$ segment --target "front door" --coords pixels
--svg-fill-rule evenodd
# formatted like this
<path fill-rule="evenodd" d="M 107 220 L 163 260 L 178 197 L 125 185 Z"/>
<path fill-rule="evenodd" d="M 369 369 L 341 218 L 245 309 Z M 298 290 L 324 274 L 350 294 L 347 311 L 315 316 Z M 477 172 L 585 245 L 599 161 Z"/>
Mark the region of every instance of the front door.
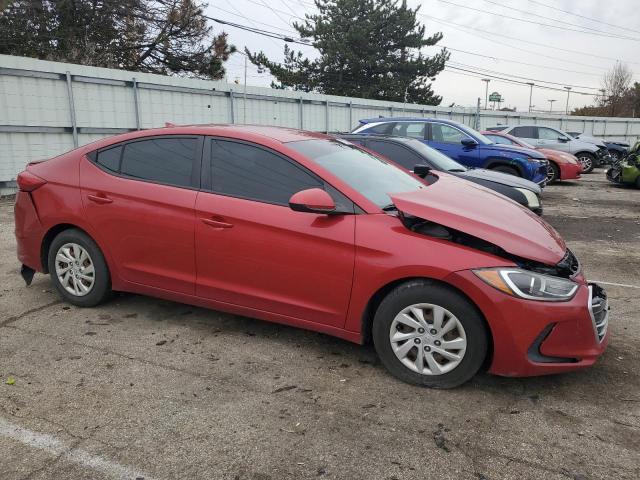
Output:
<path fill-rule="evenodd" d="M 199 193 L 196 204 L 196 229 L 197 295 L 218 301 L 333 326 L 343 326 L 350 297 L 355 256 L 354 249 L 355 215 L 325 215 L 295 212 L 288 207 L 288 199 L 296 192 L 310 188 L 325 188 L 332 196 L 339 195 L 317 177 L 292 160 L 264 147 L 244 142 L 209 138 L 206 142 L 203 163 L 203 192 Z"/>
<path fill-rule="evenodd" d="M 482 167 L 479 155 L 479 149 L 477 145 L 467 146 L 462 144 L 462 140 L 473 140 L 470 136 L 458 129 L 450 125 L 439 123 L 430 123 L 430 138 L 428 145 L 440 151 L 446 155 L 464 165 L 471 167 Z"/>
<path fill-rule="evenodd" d="M 195 294 L 194 210 L 199 182 L 199 166 L 202 138 L 196 137 L 162 136 L 127 142 L 91 154 L 92 161 L 82 161 L 80 172 L 80 182 L 83 207 L 86 217 L 103 244 L 113 256 L 121 277 L 126 281 L 191 295 Z"/>

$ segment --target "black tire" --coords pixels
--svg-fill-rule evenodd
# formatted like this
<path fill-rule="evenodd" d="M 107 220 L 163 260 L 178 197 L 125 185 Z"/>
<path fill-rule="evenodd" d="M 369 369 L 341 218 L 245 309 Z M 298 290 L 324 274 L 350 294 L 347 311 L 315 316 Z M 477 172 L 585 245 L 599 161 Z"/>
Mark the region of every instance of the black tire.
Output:
<path fill-rule="evenodd" d="M 549 162 L 548 168 L 547 179 L 547 184 L 551 184 L 556 182 L 556 181 L 560 180 L 560 174 L 558 166 L 554 163 L 553 162 Z"/>
<path fill-rule="evenodd" d="M 636 179 L 635 184 L 636 188 L 640 189 L 640 177 L 639 175 Z"/>
<path fill-rule="evenodd" d="M 592 154 L 587 152 L 583 152 L 576 154 L 576 156 L 580 162 L 583 168 L 581 173 L 587 174 L 591 172 L 595 168 L 596 160 L 597 162 L 596 156 Z"/>
<path fill-rule="evenodd" d="M 54 238 L 50 246 L 48 254 L 48 266 L 50 275 L 53 283 L 64 300 L 74 305 L 81 307 L 94 307 L 107 300 L 111 294 L 111 283 L 110 274 L 103 255 L 96 243 L 85 233 L 77 229 L 69 229 L 61 232 Z M 89 260 L 92 264 L 94 273 L 93 278 L 93 284 L 87 293 L 81 296 L 75 295 L 67 290 L 63 285 L 56 272 L 56 256 L 61 247 L 67 244 L 76 244 L 85 249 L 89 256 Z"/>
<path fill-rule="evenodd" d="M 515 168 L 505 165 L 497 165 L 490 168 L 490 169 L 495 171 L 520 177 L 521 176 L 518 170 Z"/>
<path fill-rule="evenodd" d="M 483 364 L 488 351 L 489 335 L 483 319 L 474 306 L 464 297 L 453 289 L 434 281 L 425 279 L 409 281 L 394 288 L 382 301 L 377 310 L 373 321 L 372 334 L 375 348 L 383 364 L 392 375 L 405 382 L 421 386 L 446 389 L 456 387 L 468 381 L 476 374 Z M 390 335 L 395 317 L 407 307 L 420 303 L 436 305 L 445 309 L 455 316 L 462 325 L 466 338 L 466 350 L 459 364 L 449 371 L 440 375 L 422 374 L 411 369 L 401 362 L 394 352 L 391 344 Z M 426 341 L 421 344 L 426 352 L 428 348 Z M 411 347 L 413 352 L 419 353 Z"/>

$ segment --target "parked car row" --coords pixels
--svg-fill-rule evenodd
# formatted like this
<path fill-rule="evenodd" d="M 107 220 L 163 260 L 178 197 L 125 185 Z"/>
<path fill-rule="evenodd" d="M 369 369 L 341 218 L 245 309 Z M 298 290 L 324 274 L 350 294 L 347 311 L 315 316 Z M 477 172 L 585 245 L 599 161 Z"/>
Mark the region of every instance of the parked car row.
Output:
<path fill-rule="evenodd" d="M 372 342 L 384 366 L 400 380 L 429 387 L 451 388 L 470 380 L 482 367 L 496 375 L 525 376 L 574 371 L 594 364 L 609 342 L 607 295 L 600 286 L 587 282 L 579 262 L 556 231 L 535 213 L 532 193 L 546 184 L 548 160 L 538 150 L 494 143 L 479 133 L 450 121 L 390 120 L 364 122 L 361 131 L 344 139 L 316 133 L 274 127 L 225 125 L 171 127 L 131 132 L 97 141 L 48 160 L 30 163 L 17 179 L 19 189 L 15 205 L 15 230 L 22 275 L 28 285 L 37 271 L 48 275 L 63 299 L 80 307 L 94 307 L 108 300 L 113 291 L 134 292 L 318 331 L 358 343 Z M 525 196 L 517 202 L 498 193 L 504 186 Z M 478 170 L 469 170 L 448 158 L 445 153 Z"/>

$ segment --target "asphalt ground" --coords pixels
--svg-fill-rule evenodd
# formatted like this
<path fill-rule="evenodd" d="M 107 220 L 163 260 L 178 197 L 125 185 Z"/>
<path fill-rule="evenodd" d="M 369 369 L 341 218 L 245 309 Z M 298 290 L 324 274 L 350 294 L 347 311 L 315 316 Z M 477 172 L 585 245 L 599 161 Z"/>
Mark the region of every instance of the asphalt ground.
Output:
<path fill-rule="evenodd" d="M 121 294 L 99 309 L 81 309 L 62 303 L 46 276 L 37 274 L 30 288 L 23 284 L 15 254 L 12 200 L 0 202 L 0 479 L 103 479 L 126 478 L 165 479 L 417 479 L 639 479 L 640 471 L 640 191 L 608 184 L 601 169 L 579 180 L 547 187 L 544 192 L 545 218 L 557 228 L 580 259 L 589 280 L 605 281 L 611 304 L 611 341 L 608 351 L 592 369 L 564 375 L 516 379 L 481 374 L 460 389 L 443 391 L 418 388 L 396 381 L 381 367 L 372 348 L 354 345 L 335 338 L 251 319 L 135 295 Z"/>

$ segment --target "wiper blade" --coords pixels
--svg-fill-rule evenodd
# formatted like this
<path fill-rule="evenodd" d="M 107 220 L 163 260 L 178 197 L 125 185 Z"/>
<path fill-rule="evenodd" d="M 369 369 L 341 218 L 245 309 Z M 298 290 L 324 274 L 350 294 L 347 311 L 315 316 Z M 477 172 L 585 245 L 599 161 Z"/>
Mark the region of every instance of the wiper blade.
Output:
<path fill-rule="evenodd" d="M 453 169 L 447 170 L 450 172 L 464 172 L 467 170 L 455 168 Z"/>

